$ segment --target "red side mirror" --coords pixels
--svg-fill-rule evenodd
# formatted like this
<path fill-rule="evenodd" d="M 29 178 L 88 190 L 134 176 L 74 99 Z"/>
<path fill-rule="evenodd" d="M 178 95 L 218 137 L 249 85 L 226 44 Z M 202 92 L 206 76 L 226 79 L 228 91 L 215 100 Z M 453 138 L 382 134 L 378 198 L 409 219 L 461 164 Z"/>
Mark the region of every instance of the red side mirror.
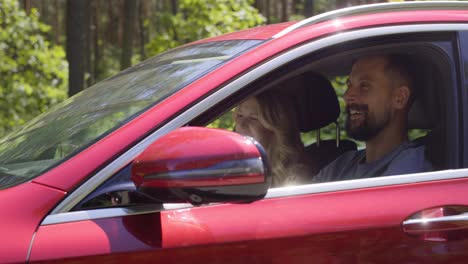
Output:
<path fill-rule="evenodd" d="M 155 142 L 133 161 L 132 168 L 132 178 L 139 191 L 163 202 L 189 202 L 196 205 L 213 202 L 247 202 L 263 198 L 267 191 L 271 181 L 269 168 L 263 148 L 253 139 L 233 132 L 217 129 L 198 127 L 184 127 L 176 130 L 162 137 Z"/>

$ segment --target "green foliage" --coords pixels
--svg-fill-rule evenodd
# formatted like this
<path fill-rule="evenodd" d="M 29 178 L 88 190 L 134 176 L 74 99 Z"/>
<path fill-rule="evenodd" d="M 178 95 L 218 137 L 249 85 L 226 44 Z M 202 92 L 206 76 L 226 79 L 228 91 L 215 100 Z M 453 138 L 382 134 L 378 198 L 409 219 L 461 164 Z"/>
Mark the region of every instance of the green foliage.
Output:
<path fill-rule="evenodd" d="M 109 45 L 101 51 L 103 55 L 99 62 L 100 64 L 98 65 L 96 74 L 95 78 L 96 78 L 95 82 L 101 81 L 107 78 L 116 74 L 120 71 L 120 62 L 118 59 L 120 56 L 121 52 L 119 47 Z M 135 64 L 141 60 L 138 60 L 132 63 Z"/>
<path fill-rule="evenodd" d="M 160 27 L 164 28 L 146 47 L 149 55 L 151 56 L 172 48 L 197 40 L 252 27 L 263 24 L 265 19 L 253 5 L 253 0 L 180 0 L 178 3 L 178 11 L 176 15 L 166 14 L 161 14 L 158 21 L 161 23 Z"/>
<path fill-rule="evenodd" d="M 0 118 L 0 136 L 48 109 L 48 107 L 66 98 L 66 92 L 68 73 L 64 50 L 59 47 L 51 46 L 44 37 L 49 27 L 39 22 L 37 10 L 32 9 L 29 16 L 19 8 L 18 1 L 12 0 L 0 0 Z"/>
<path fill-rule="evenodd" d="M 231 109 L 231 110 L 225 113 L 208 125 L 207 127 L 214 128 L 219 128 L 226 129 L 232 131 L 234 131 L 234 126 L 235 126 L 232 115 L 233 115 L 233 109 Z"/>

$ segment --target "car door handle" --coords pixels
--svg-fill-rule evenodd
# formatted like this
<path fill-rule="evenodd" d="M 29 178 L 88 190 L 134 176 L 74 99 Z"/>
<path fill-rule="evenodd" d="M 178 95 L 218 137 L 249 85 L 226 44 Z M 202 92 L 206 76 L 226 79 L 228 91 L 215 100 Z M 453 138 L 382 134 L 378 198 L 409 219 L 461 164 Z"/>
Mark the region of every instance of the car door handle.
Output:
<path fill-rule="evenodd" d="M 463 214 L 448 216 L 436 217 L 430 218 L 410 219 L 403 222 L 403 231 L 409 234 L 414 235 L 418 235 L 431 232 L 438 232 L 459 230 L 464 229 L 468 229 L 468 213 L 461 213 Z"/>

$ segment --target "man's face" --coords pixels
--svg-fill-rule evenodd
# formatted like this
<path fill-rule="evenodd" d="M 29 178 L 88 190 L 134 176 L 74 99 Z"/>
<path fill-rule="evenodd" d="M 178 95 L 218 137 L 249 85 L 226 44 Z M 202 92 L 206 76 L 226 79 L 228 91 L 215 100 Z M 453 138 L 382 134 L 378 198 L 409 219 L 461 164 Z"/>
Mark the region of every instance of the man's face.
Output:
<path fill-rule="evenodd" d="M 348 82 L 348 88 L 344 97 L 346 104 L 347 119 L 346 122 L 346 129 L 349 136 L 357 140 L 367 141 L 371 139 L 375 136 L 384 128 L 389 124 L 392 113 L 391 102 L 392 91 L 391 82 L 385 72 L 386 58 L 379 56 L 373 56 L 360 59 L 353 65 Z"/>

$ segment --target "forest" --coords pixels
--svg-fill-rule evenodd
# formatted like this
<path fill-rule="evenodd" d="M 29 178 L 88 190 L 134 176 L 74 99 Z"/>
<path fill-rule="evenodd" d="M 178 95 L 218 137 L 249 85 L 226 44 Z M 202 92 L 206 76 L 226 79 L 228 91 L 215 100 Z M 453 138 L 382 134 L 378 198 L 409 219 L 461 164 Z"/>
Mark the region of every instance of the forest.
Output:
<path fill-rule="evenodd" d="M 60 102 L 97 82 L 150 57 L 172 48 L 197 40 L 260 25 L 299 20 L 328 11 L 343 7 L 388 1 L 364 0 L 170 0 L 0 0 L 0 58 L 2 62 L 0 66 L 0 135 L 4 135 Z"/>

